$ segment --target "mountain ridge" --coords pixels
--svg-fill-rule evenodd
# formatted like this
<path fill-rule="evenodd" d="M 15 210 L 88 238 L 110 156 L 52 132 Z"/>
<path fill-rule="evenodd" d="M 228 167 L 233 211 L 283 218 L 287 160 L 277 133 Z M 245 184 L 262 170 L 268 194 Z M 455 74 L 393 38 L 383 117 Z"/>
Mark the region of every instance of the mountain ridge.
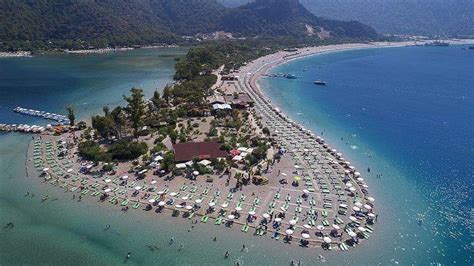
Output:
<path fill-rule="evenodd" d="M 58 48 L 77 48 L 137 45 L 164 44 L 178 43 L 184 40 L 180 36 L 194 36 L 200 33 L 207 34 L 218 31 L 228 32 L 238 37 L 289 37 L 297 39 L 320 38 L 369 40 L 379 37 L 375 30 L 359 22 L 342 22 L 317 17 L 312 14 L 297 0 L 259 0 L 240 7 L 232 8 L 225 7 L 216 0 L 173 1 L 163 0 L 50 0 L 0 0 L 0 37 L 2 50 L 29 49 L 27 50 Z M 330 33 L 322 36 L 316 33 L 323 30 Z M 307 31 L 314 28 L 316 32 L 314 36 Z"/>

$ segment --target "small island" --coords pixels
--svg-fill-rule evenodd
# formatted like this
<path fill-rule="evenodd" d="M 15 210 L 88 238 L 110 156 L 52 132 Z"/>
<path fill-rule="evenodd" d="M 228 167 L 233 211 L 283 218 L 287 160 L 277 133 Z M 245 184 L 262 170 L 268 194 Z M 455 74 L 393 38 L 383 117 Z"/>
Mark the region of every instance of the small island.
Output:
<path fill-rule="evenodd" d="M 368 238 L 378 217 L 374 212 L 374 198 L 369 196 L 368 187 L 361 175 L 338 151 L 327 144 L 325 140 L 288 118 L 261 93 L 255 81 L 270 68 L 294 58 L 329 51 L 370 47 L 374 44 L 339 45 L 298 49 L 294 51 L 275 51 L 264 49 L 248 52 L 245 47 L 233 47 L 235 56 L 231 58 L 221 51 L 230 47 L 225 44 L 192 48 L 184 59 L 179 60 L 176 65 L 175 84 L 165 87 L 161 93 L 156 91 L 151 99 L 145 99 L 142 89 L 132 88 L 129 96 L 123 96 L 126 106 L 104 107 L 102 113 L 77 122 L 72 105 L 67 108 L 68 116 L 55 115 L 61 122 L 42 129 L 33 139 L 28 152 L 28 176 L 37 177 L 73 195 L 78 200 L 89 197 L 105 204 L 116 206 L 124 212 L 143 211 L 187 219 L 192 223 L 198 222 L 224 226 L 239 230 L 250 235 L 269 237 L 305 247 L 317 247 L 346 251 Z M 44 114 L 33 110 L 24 115 Z M 42 201 L 50 199 L 47 194 Z"/>

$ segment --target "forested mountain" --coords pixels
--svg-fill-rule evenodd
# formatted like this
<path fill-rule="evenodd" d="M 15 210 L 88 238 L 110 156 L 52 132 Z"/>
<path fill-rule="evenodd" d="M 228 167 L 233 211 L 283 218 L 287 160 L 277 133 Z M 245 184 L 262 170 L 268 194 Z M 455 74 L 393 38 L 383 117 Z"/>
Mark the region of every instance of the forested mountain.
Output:
<path fill-rule="evenodd" d="M 228 12 L 222 19 L 223 30 L 240 33 L 244 35 L 257 35 L 261 34 L 295 36 L 303 36 L 311 34 L 309 27 L 313 28 L 315 34 L 322 29 L 330 32 L 330 36 L 341 38 L 376 38 L 377 34 L 372 28 L 355 21 L 344 22 L 320 18 L 315 16 L 296 0 L 256 0 L 256 1 L 233 9 L 232 12 Z"/>
<path fill-rule="evenodd" d="M 314 14 L 321 17 L 340 20 L 356 20 L 373 27 L 379 32 L 393 34 L 448 35 L 474 35 L 474 0 L 299 0 L 305 7 Z M 252 0 L 218 0 L 223 4 L 230 7 L 234 7 L 246 4 Z"/>
<path fill-rule="evenodd" d="M 0 0 L 0 50 L 29 49 L 73 48 L 137 45 L 161 43 L 177 43 L 183 39 L 179 36 L 211 33 L 217 31 L 226 31 L 240 37 L 263 37 L 274 36 L 316 38 L 322 37 L 336 39 L 348 38 L 369 39 L 379 36 L 373 29 L 357 22 L 342 22 L 319 18 L 310 13 L 296 0 L 261 0 L 236 8 L 227 8 L 216 0 L 80 0 Z M 318 35 L 322 28 L 324 29 L 324 35 Z"/>

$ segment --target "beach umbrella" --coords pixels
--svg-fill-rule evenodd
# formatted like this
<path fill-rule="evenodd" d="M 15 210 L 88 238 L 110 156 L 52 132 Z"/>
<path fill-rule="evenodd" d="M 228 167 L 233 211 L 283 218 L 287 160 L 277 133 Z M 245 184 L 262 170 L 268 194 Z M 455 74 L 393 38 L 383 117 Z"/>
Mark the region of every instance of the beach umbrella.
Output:
<path fill-rule="evenodd" d="M 187 209 L 185 210 L 189 210 L 193 209 L 193 207 L 189 205 L 188 204 L 185 208 Z"/>
<path fill-rule="evenodd" d="M 183 208 L 183 205 L 179 204 L 176 204 L 175 207 L 178 208 Z"/>
<path fill-rule="evenodd" d="M 353 186 L 352 183 L 348 182 L 345 184 L 347 187 L 352 187 Z"/>
<path fill-rule="evenodd" d="M 294 168 L 299 169 L 301 167 L 299 165 L 295 165 Z"/>
<path fill-rule="evenodd" d="M 106 193 L 111 192 L 111 190 L 112 189 L 108 188 L 103 191 Z"/>
<path fill-rule="evenodd" d="M 166 202 L 162 201 L 161 201 L 157 204 L 160 206 L 165 206 L 166 204 Z"/>
<path fill-rule="evenodd" d="M 279 208 L 284 212 L 286 212 L 286 209 L 282 206 Z"/>
<path fill-rule="evenodd" d="M 283 220 L 281 218 L 277 217 L 276 219 L 275 217 L 275 222 L 280 222 Z"/>
<path fill-rule="evenodd" d="M 124 180 L 128 179 L 128 176 L 122 176 L 123 181 Z"/>
<path fill-rule="evenodd" d="M 368 210 L 372 210 L 372 207 L 370 205 L 366 204 L 365 203 L 364 208 Z"/>
<path fill-rule="evenodd" d="M 193 175 L 198 176 L 200 173 L 197 171 L 193 171 Z"/>
<path fill-rule="evenodd" d="M 106 178 L 105 183 L 109 183 L 113 180 L 110 179 L 107 179 Z"/>
<path fill-rule="evenodd" d="M 362 187 L 367 188 L 368 188 L 368 185 L 364 184 L 362 184 Z"/>
<path fill-rule="evenodd" d="M 370 218 L 374 218 L 377 216 L 373 213 L 369 213 L 368 215 Z"/>
<path fill-rule="evenodd" d="M 354 175 L 358 177 L 359 175 L 360 177 L 360 172 L 356 172 L 358 171 L 354 172 Z"/>
<path fill-rule="evenodd" d="M 367 197 L 367 198 L 370 202 L 374 202 L 376 200 L 372 197 Z"/>
<path fill-rule="evenodd" d="M 287 174 L 285 173 L 281 173 L 282 176 L 287 176 Z"/>
<path fill-rule="evenodd" d="M 196 198 L 195 203 L 199 204 L 202 203 L 202 199 L 197 199 Z"/>
<path fill-rule="evenodd" d="M 237 211 L 242 211 L 242 208 L 238 206 L 234 209 Z"/>
<path fill-rule="evenodd" d="M 301 236 L 305 239 L 309 239 L 310 237 L 311 236 L 307 233 L 303 233 Z"/>
<path fill-rule="evenodd" d="M 184 200 L 188 200 L 188 197 L 186 196 L 184 196 L 180 199 Z"/>
<path fill-rule="evenodd" d="M 208 205 L 211 207 L 215 206 L 215 202 L 210 202 Z"/>
<path fill-rule="evenodd" d="M 271 216 L 267 213 L 265 213 L 262 215 L 265 219 L 269 219 L 270 217 Z"/>
<path fill-rule="evenodd" d="M 333 241 L 328 237 L 327 236 L 323 238 L 323 241 L 328 244 L 329 244 Z"/>
<path fill-rule="evenodd" d="M 154 184 L 158 183 L 156 182 L 158 181 L 153 180 L 149 183 Z"/>
<path fill-rule="evenodd" d="M 294 180 L 299 181 L 301 180 L 301 177 L 297 176 L 294 176 Z"/>
<path fill-rule="evenodd" d="M 303 191 L 304 194 L 309 194 L 310 193 L 309 190 L 305 189 Z"/>
<path fill-rule="evenodd" d="M 353 166 L 349 166 L 349 169 L 354 170 L 356 168 Z"/>
<path fill-rule="evenodd" d="M 365 180 L 364 179 L 360 177 L 356 179 L 361 182 Z"/>
<path fill-rule="evenodd" d="M 155 203 L 156 200 L 155 199 L 151 199 L 147 201 L 150 203 Z"/>
<path fill-rule="evenodd" d="M 304 224 L 303 227 L 307 229 L 311 229 L 311 226 L 307 224 Z"/>
<path fill-rule="evenodd" d="M 359 207 L 355 206 L 353 208 L 354 211 L 359 212 L 361 209 Z"/>
<path fill-rule="evenodd" d="M 359 231 L 363 232 L 367 231 L 365 230 L 367 229 L 361 226 L 359 226 L 358 229 Z"/>
<path fill-rule="evenodd" d="M 290 226 L 291 225 L 295 225 L 297 222 L 297 221 L 293 219 L 289 221 Z"/>
<path fill-rule="evenodd" d="M 139 190 L 143 187 L 140 186 L 137 186 L 133 188 L 138 191 Z"/>
<path fill-rule="evenodd" d="M 175 192 L 171 192 L 169 195 L 172 197 L 176 196 L 178 194 Z"/>
<path fill-rule="evenodd" d="M 223 208 L 225 208 L 229 205 L 228 204 L 224 202 L 225 203 L 221 204 L 222 209 Z"/>
<path fill-rule="evenodd" d="M 357 222 L 358 221 L 356 217 L 352 216 L 350 216 L 349 219 L 354 222 Z"/>
<path fill-rule="evenodd" d="M 363 206 L 361 202 L 355 202 L 354 205 L 360 208 L 361 207 Z"/>
<path fill-rule="evenodd" d="M 288 229 L 285 231 L 287 235 L 291 235 L 295 232 L 293 230 L 289 229 Z"/>
<path fill-rule="evenodd" d="M 45 168 L 44 167 L 43 172 L 45 172 L 49 171 L 50 168 Z"/>
<path fill-rule="evenodd" d="M 321 231 L 322 230 L 324 230 L 324 226 L 322 225 L 317 225 L 316 228 Z"/>
<path fill-rule="evenodd" d="M 357 190 L 353 187 L 351 187 L 350 186 L 349 191 L 354 192 Z"/>
<path fill-rule="evenodd" d="M 158 191 L 157 194 L 160 195 L 164 194 L 164 191 Z"/>
<path fill-rule="evenodd" d="M 349 230 L 348 235 L 352 237 L 356 237 L 357 235 L 355 232 L 351 231 L 350 232 Z"/>
<path fill-rule="evenodd" d="M 233 215 L 228 215 L 227 218 L 231 220 L 235 219 L 235 216 Z"/>
<path fill-rule="evenodd" d="M 69 173 L 73 172 L 73 169 L 69 169 L 68 168 L 67 173 Z"/>
<path fill-rule="evenodd" d="M 331 226 L 336 230 L 340 230 L 340 227 L 338 225 L 334 224 Z"/>
<path fill-rule="evenodd" d="M 248 214 L 251 215 L 255 215 L 256 214 L 255 211 L 249 211 Z"/>

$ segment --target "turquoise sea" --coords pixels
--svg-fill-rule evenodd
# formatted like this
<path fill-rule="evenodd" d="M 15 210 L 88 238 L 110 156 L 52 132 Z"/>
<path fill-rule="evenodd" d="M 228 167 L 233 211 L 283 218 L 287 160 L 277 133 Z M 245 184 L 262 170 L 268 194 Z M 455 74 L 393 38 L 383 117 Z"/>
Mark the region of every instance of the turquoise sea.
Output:
<path fill-rule="evenodd" d="M 391 264 L 427 264 L 432 263 L 472 265 L 473 240 L 471 230 L 473 157 L 474 72 L 474 53 L 455 46 L 449 48 L 421 47 L 376 49 L 340 52 L 297 60 L 271 70 L 301 76 L 295 80 L 262 78 L 260 84 L 273 101 L 290 116 L 318 132 L 360 169 L 371 168 L 371 173 L 361 170 L 375 196 L 379 220 L 375 232 L 369 240 L 350 252 L 336 252 L 324 253 L 320 250 L 308 250 L 279 243 L 269 238 L 259 238 L 222 227 L 198 224 L 192 229 L 188 220 L 150 213 L 138 212 L 123 213 L 107 204 L 100 204 L 87 200 L 80 202 L 71 199 L 71 195 L 25 175 L 25 152 L 31 135 L 0 134 L 0 264 L 122 264 L 128 251 L 133 253 L 127 264 L 183 265 L 234 265 L 237 260 L 243 265 L 289 265 L 291 259 L 309 265 L 318 263 L 317 255 L 322 253 L 327 260 L 326 264 L 384 265 Z M 64 106 L 74 104 L 79 115 L 84 117 L 101 111 L 102 106 L 122 103 L 121 97 L 132 86 L 143 87 L 148 95 L 172 81 L 174 57 L 184 55 L 185 49 L 135 50 L 116 54 L 79 56 L 66 55 L 0 59 L 0 123 L 46 123 L 40 120 L 26 118 L 12 113 L 11 109 L 18 105 L 63 113 Z M 328 85 L 320 88 L 311 83 L 316 79 L 326 80 Z M 41 203 L 41 196 L 50 194 L 58 200 Z M 2 228 L 8 221 L 16 224 L 12 230 Z M 225 250 L 231 251 L 230 259 L 224 260 Z M 249 248 L 249 252 L 240 252 L 243 243 Z M 173 235 L 176 244 L 169 246 L 168 242 Z M 24 197 L 27 191 L 36 195 Z M 111 230 L 103 230 L 108 223 Z"/>

